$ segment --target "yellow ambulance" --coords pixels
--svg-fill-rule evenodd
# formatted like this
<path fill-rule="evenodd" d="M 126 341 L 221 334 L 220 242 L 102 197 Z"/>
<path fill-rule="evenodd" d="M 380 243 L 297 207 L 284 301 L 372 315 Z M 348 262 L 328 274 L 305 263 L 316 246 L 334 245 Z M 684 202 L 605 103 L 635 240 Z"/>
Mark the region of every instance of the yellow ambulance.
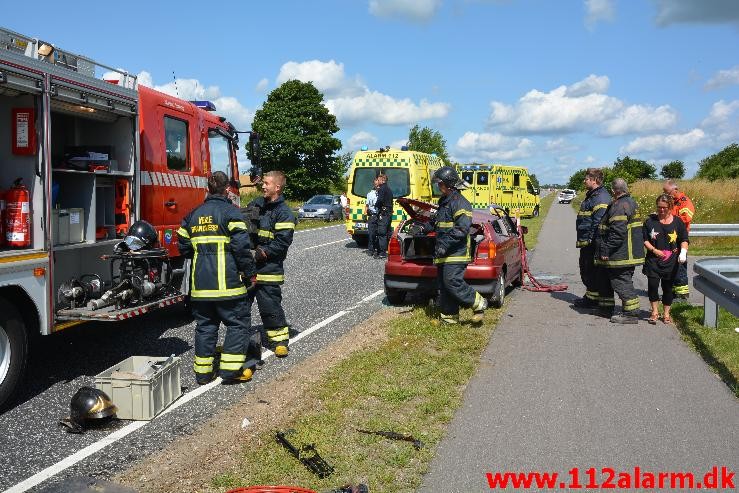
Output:
<path fill-rule="evenodd" d="M 348 205 L 345 211 L 347 231 L 359 246 L 366 247 L 368 240 L 367 217 L 364 212 L 367 193 L 372 189 L 374 178 L 380 174 L 385 174 L 388 178 L 388 185 L 392 191 L 394 199 L 404 197 L 427 202 L 437 202 L 441 194 L 437 186 L 431 184 L 431 178 L 436 169 L 444 165 L 442 159 L 435 155 L 409 150 L 404 146 L 399 150 L 388 147 L 377 150 L 368 150 L 365 146 L 355 154 L 349 171 L 347 193 Z M 408 218 L 403 209 L 394 201 L 391 227 L 395 228 L 398 223 Z"/>
<path fill-rule="evenodd" d="M 527 168 L 518 166 L 509 166 L 497 164 L 484 164 L 480 165 L 456 165 L 461 177 L 470 185 L 467 189 L 461 191 L 462 195 L 466 197 L 475 209 L 487 209 L 490 204 L 496 204 L 504 208 L 512 215 L 517 215 L 523 217 L 536 217 L 539 213 L 539 190 L 532 185 Z"/>

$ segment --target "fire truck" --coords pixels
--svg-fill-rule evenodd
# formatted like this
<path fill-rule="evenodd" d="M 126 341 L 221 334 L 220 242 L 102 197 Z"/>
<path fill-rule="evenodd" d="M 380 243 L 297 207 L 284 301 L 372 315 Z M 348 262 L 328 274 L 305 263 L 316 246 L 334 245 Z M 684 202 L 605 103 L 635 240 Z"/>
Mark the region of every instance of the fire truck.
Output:
<path fill-rule="evenodd" d="M 119 321 L 184 302 L 187 291 L 187 264 L 177 251 L 177 231 L 183 217 L 205 199 L 208 175 L 223 170 L 233 181 L 228 193 L 235 205 L 239 203 L 237 150 L 239 133 L 225 118 L 215 115 L 212 102 L 189 102 L 137 84 L 137 77 L 47 43 L 0 27 L 0 192 L 0 406 L 7 402 L 24 376 L 31 334 L 47 335 L 87 321 Z M 156 248 L 134 251 L 119 247 L 131 224 L 143 218 L 156 228 L 159 241 Z M 249 133 L 251 156 L 258 156 L 256 135 Z"/>

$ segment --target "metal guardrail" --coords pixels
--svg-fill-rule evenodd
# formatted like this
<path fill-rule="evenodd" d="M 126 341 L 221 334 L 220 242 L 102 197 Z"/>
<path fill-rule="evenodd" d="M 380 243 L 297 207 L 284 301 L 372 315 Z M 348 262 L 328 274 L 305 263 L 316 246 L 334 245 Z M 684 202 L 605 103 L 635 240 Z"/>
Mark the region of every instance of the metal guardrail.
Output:
<path fill-rule="evenodd" d="M 713 257 L 694 261 L 693 271 L 697 274 L 693 279 L 693 286 L 700 292 L 704 294 L 704 326 L 716 328 L 718 323 L 718 308 L 720 306 L 739 318 L 739 257 Z"/>
<path fill-rule="evenodd" d="M 739 236 L 739 224 L 691 224 L 689 235 L 697 237 L 730 237 Z"/>

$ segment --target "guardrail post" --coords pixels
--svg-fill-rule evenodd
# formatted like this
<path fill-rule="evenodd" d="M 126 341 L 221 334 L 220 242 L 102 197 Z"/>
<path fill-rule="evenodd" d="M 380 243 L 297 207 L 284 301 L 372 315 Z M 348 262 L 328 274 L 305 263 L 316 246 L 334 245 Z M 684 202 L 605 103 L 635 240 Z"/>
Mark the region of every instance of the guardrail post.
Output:
<path fill-rule="evenodd" d="M 716 302 L 710 299 L 704 295 L 704 318 L 703 325 L 707 327 L 713 328 L 717 328 L 718 324 L 718 306 Z"/>

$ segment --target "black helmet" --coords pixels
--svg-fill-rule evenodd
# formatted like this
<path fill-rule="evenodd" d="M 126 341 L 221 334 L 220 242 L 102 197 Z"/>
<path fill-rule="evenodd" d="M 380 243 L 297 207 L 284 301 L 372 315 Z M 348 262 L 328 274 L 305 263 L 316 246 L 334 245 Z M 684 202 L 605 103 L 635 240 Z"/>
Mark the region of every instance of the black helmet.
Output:
<path fill-rule="evenodd" d="M 158 235 L 156 230 L 148 221 L 140 220 L 133 223 L 129 229 L 127 235 L 124 239 L 126 245 L 133 251 L 137 251 L 143 249 L 147 249 L 154 248 L 158 242 Z"/>
<path fill-rule="evenodd" d="M 61 421 L 60 424 L 66 427 L 68 432 L 73 433 L 83 433 L 86 420 L 104 418 L 113 416 L 117 413 L 117 408 L 112 402 L 107 394 L 101 390 L 89 387 L 82 387 L 73 396 L 70 403 L 70 417 Z"/>
<path fill-rule="evenodd" d="M 443 182 L 447 187 L 460 189 L 461 188 L 465 188 L 467 184 L 461 179 L 455 169 L 449 166 L 442 166 L 434 172 L 432 180 L 434 182 Z"/>

